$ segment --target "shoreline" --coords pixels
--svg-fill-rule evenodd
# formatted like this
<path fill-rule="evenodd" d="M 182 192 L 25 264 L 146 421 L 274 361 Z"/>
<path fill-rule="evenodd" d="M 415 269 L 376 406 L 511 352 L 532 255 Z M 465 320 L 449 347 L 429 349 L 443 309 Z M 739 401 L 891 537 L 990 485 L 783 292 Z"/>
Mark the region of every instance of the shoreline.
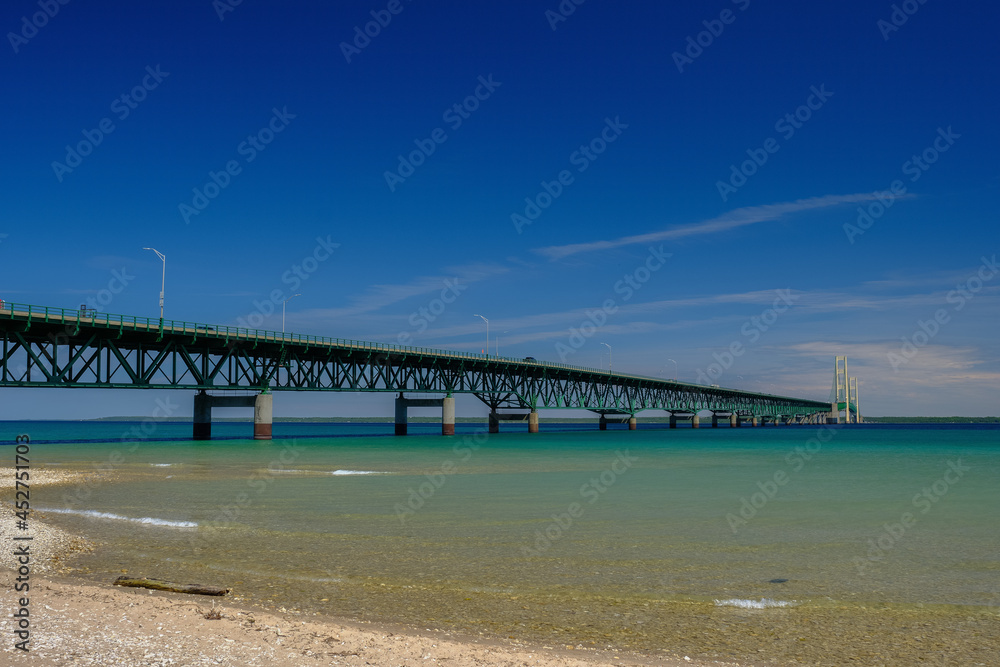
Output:
<path fill-rule="evenodd" d="M 512 639 L 463 636 L 446 632 L 309 615 L 248 605 L 219 598 L 148 590 L 82 582 L 69 578 L 32 574 L 30 598 L 31 637 L 29 654 L 14 648 L 13 619 L 8 613 L 0 617 L 0 634 L 4 639 L 0 662 L 7 664 L 55 665 L 115 665 L 119 667 L 158 667 L 162 665 L 227 665 L 251 667 L 273 665 L 348 665 L 451 664 L 490 667 L 533 665 L 544 667 L 601 667 L 613 665 L 649 666 L 747 667 L 752 663 L 710 662 L 681 657 L 649 657 L 629 651 L 535 645 Z M 0 600 L 5 610 L 14 608 L 13 575 L 6 571 L 0 580 L 4 592 Z"/>
<path fill-rule="evenodd" d="M 537 644 L 510 637 L 475 636 L 441 630 L 304 613 L 250 603 L 237 597 L 216 597 L 121 587 L 73 576 L 72 557 L 100 548 L 85 537 L 70 533 L 33 517 L 30 522 L 28 591 L 15 592 L 18 573 L 14 548 L 0 551 L 0 609 L 0 664 L 52 665 L 114 665 L 118 667 L 155 667 L 170 665 L 224 665 L 256 667 L 275 665 L 348 665 L 449 664 L 500 667 L 531 665 L 542 667 L 605 667 L 613 665 L 647 666 L 748 667 L 749 663 L 707 661 L 681 657 L 651 656 L 630 650 Z M 12 614 L 22 606 L 25 598 L 30 618 L 28 652 L 16 648 L 18 620 Z M 18 544 L 12 509 L 0 513 L 0 537 L 5 545 Z M 63 484 L 73 480 L 73 475 L 57 474 L 34 479 L 41 484 Z"/>
<path fill-rule="evenodd" d="M 412 585 L 384 589 L 382 617 L 365 618 L 372 605 L 297 610 L 292 604 L 248 598 L 239 589 L 222 599 L 111 586 L 120 566 L 99 566 L 85 577 L 76 565 L 108 556 L 113 545 L 95 545 L 77 524 L 45 519 L 43 509 L 29 517 L 30 532 L 18 532 L 13 512 L 12 468 L 0 468 L 0 537 L 6 545 L 0 552 L 0 635 L 4 636 L 0 664 L 77 665 L 277 665 L 290 664 L 389 665 L 446 662 L 459 665 L 537 665 L 558 667 L 604 665 L 692 665 L 726 667 L 865 664 L 910 665 L 931 661 L 943 665 L 991 665 L 1000 643 L 997 609 L 920 603 L 902 605 L 876 601 L 810 600 L 781 609 L 745 609 L 651 600 L 652 608 L 643 612 L 642 644 L 610 635 L 596 645 L 560 643 L 562 637 L 580 639 L 586 622 L 560 612 L 562 604 L 534 606 L 526 614 L 549 624 L 553 640 L 513 625 L 491 624 L 499 610 L 484 596 L 491 623 L 438 624 L 406 592 Z M 15 649 L 14 618 L 19 596 L 12 590 L 17 568 L 11 547 L 17 535 L 32 534 L 30 607 L 32 650 L 27 659 Z M 89 473 L 56 469 L 32 470 L 32 485 L 52 489 L 84 480 Z M 128 572 L 132 575 L 170 578 L 181 583 L 217 584 L 222 582 L 176 577 L 167 572 Z M 206 618 L 214 603 L 222 617 Z M 466 611 L 457 618 L 476 619 Z"/>

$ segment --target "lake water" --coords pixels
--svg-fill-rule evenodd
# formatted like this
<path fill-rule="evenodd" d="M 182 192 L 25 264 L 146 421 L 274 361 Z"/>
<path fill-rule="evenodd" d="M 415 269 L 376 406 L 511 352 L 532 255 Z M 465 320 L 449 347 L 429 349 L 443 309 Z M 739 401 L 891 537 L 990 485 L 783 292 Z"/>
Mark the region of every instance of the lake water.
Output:
<path fill-rule="evenodd" d="M 926 648 L 944 664 L 962 664 L 955 650 L 996 650 L 1000 605 L 1000 429 L 974 426 L 784 426 L 670 430 L 661 425 L 601 432 L 591 425 L 542 425 L 542 433 L 530 436 L 523 425 L 505 425 L 500 435 L 460 423 L 456 437 L 440 437 L 438 424 L 411 424 L 409 437 L 389 437 L 393 424 L 274 424 L 274 441 L 249 441 L 249 424 L 215 423 L 213 442 L 189 442 L 191 424 L 157 423 L 147 438 L 129 424 L 102 422 L 3 422 L 3 443 L 24 432 L 32 437 L 32 468 L 90 471 L 90 480 L 77 486 L 40 487 L 31 495 L 37 517 L 94 539 L 102 548 L 76 562 L 81 576 L 108 581 L 122 573 L 229 586 L 245 601 L 337 616 L 575 645 L 626 646 L 653 653 L 669 648 L 707 657 L 741 657 L 748 651 L 837 665 L 829 651 L 886 641 L 890 650 L 912 636 L 911 628 L 927 623 L 920 636 L 938 636 L 948 648 Z M 901 648 L 888 664 L 908 664 Z"/>

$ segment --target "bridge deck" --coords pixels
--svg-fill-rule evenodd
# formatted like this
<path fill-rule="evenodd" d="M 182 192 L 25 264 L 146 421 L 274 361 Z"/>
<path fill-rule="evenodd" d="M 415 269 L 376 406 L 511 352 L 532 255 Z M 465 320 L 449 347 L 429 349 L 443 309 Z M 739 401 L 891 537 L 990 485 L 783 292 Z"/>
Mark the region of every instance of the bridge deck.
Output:
<path fill-rule="evenodd" d="M 538 408 L 581 408 L 607 413 L 633 414 L 648 409 L 683 411 L 713 410 L 750 415 L 804 415 L 830 411 L 828 402 L 708 386 L 563 364 L 471 353 L 172 320 L 164 320 L 22 304 L 0 303 L 0 334 L 3 344 L 0 386 L 210 389 L 261 389 L 297 391 L 352 391 L 472 393 L 495 409 L 499 407 Z"/>

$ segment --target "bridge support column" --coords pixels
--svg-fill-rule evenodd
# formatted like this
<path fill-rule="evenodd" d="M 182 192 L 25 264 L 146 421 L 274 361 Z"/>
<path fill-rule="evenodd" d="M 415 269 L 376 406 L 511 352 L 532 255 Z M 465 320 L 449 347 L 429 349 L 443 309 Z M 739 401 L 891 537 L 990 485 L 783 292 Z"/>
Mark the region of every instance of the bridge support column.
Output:
<path fill-rule="evenodd" d="M 691 417 L 692 428 L 697 429 L 700 427 L 700 420 L 699 415 L 696 414 Z"/>
<path fill-rule="evenodd" d="M 734 412 L 730 414 L 730 428 L 737 428 L 740 424 L 740 420 L 738 414 Z"/>
<path fill-rule="evenodd" d="M 677 426 L 677 418 L 675 414 L 671 413 L 669 419 L 669 428 L 674 430 Z"/>
<path fill-rule="evenodd" d="M 211 397 L 203 390 L 197 393 L 194 398 L 193 435 L 194 440 L 211 440 Z"/>
<path fill-rule="evenodd" d="M 539 416 L 537 410 L 533 410 L 529 413 L 528 422 L 528 433 L 539 433 Z"/>
<path fill-rule="evenodd" d="M 272 440 L 273 406 L 273 394 L 269 393 L 261 393 L 256 396 L 254 403 L 254 440 Z"/>
<path fill-rule="evenodd" d="M 493 434 L 499 433 L 499 418 L 496 412 L 491 411 L 489 415 L 488 429 L 488 433 Z"/>
<path fill-rule="evenodd" d="M 607 419 L 605 415 L 601 413 L 599 421 L 599 430 L 603 431 L 607 431 Z"/>
<path fill-rule="evenodd" d="M 398 436 L 403 436 L 407 435 L 407 403 L 401 392 L 395 400 L 395 428 L 394 433 Z"/>
<path fill-rule="evenodd" d="M 711 420 L 711 424 L 712 428 L 718 428 L 718 424 L 719 420 L 718 416 L 714 411 L 712 414 Z"/>
<path fill-rule="evenodd" d="M 751 426 L 756 427 L 758 426 L 758 417 L 754 415 L 751 419 Z"/>
<path fill-rule="evenodd" d="M 447 436 L 455 434 L 455 401 L 454 397 L 449 396 L 442 399 L 442 435 Z"/>
<path fill-rule="evenodd" d="M 637 430 L 637 418 L 634 416 L 630 416 L 629 420 L 628 421 L 628 426 L 629 430 Z"/>

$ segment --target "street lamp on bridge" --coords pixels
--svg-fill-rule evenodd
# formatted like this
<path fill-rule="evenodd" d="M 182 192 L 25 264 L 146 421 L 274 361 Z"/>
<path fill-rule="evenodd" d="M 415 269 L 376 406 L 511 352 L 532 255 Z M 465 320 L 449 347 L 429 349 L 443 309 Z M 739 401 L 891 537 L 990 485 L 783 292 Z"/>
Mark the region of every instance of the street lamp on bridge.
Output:
<path fill-rule="evenodd" d="M 475 317 L 480 317 L 486 324 L 486 343 L 485 352 L 488 358 L 489 336 L 489 322 L 487 318 L 483 316 L 478 314 L 474 314 Z"/>
<path fill-rule="evenodd" d="M 675 373 L 674 374 L 674 381 L 678 380 L 677 379 L 678 371 L 677 363 L 674 359 L 668 358 L 667 362 L 673 362 L 674 366 Z"/>
<path fill-rule="evenodd" d="M 602 342 L 601 344 L 606 346 L 609 350 L 609 373 L 612 372 L 612 348 L 609 344 Z"/>
<path fill-rule="evenodd" d="M 161 288 L 159 296 L 160 318 L 160 322 L 162 326 L 164 314 L 163 310 L 164 306 L 165 272 L 165 255 L 153 248 L 149 247 L 144 247 L 141 249 L 153 251 L 162 261 L 163 265 L 161 281 Z"/>
<path fill-rule="evenodd" d="M 282 333 L 286 332 L 285 331 L 285 304 L 293 298 L 300 296 L 302 294 L 295 294 L 283 300 L 282 307 Z"/>

